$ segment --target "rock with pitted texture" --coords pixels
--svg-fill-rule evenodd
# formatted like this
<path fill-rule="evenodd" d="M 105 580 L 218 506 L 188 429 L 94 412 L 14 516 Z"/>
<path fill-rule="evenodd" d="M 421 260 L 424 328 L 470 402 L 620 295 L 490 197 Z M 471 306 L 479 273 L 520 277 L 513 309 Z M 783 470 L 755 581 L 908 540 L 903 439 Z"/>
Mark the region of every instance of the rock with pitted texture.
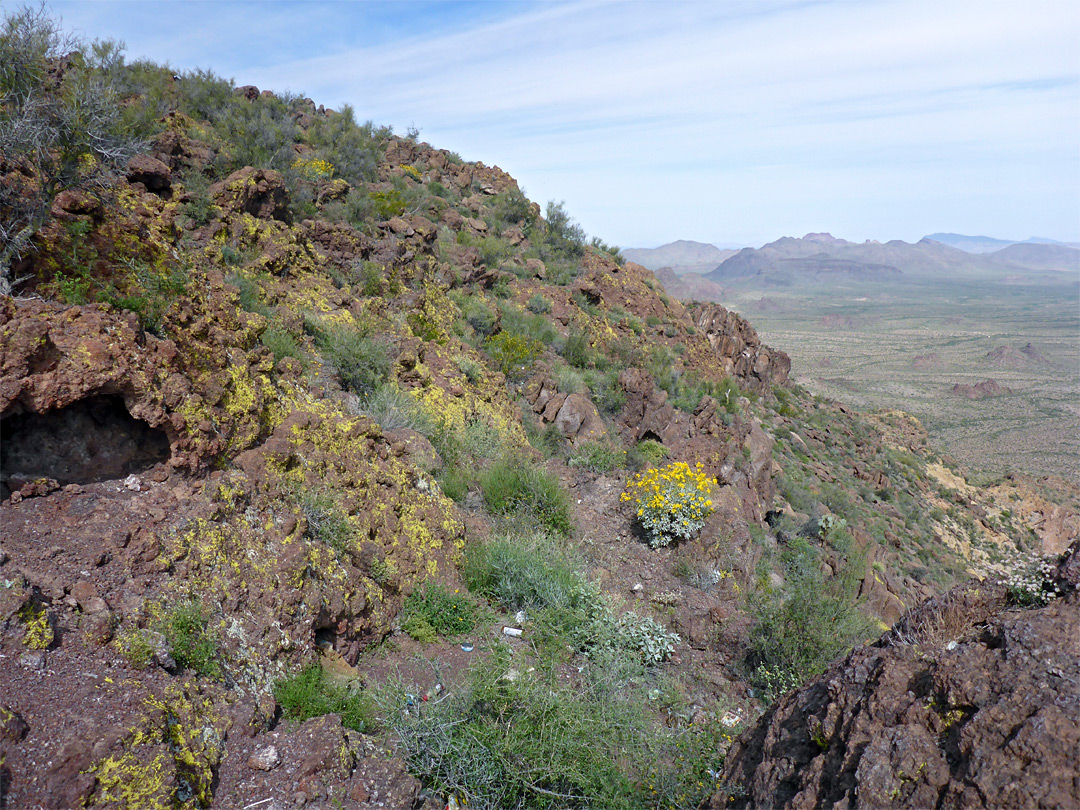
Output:
<path fill-rule="evenodd" d="M 1080 807 L 1080 648 L 1080 605 L 1075 587 L 1080 574 L 1080 543 L 1073 543 L 1057 570 L 1056 583 L 1063 595 L 1036 609 L 1021 609 L 1009 603 L 1003 586 L 977 582 L 911 610 L 891 632 L 872 646 L 859 648 L 805 687 L 784 697 L 733 744 L 723 773 L 728 783 L 746 791 L 733 799 L 716 793 L 710 807 L 831 808 L 973 808 L 1024 807 L 1067 808 Z"/>
<path fill-rule="evenodd" d="M 210 187 L 209 193 L 214 202 L 226 212 L 239 214 L 247 213 L 258 219 L 288 221 L 288 193 L 282 173 L 273 170 L 245 167 L 229 175 L 225 180 Z"/>

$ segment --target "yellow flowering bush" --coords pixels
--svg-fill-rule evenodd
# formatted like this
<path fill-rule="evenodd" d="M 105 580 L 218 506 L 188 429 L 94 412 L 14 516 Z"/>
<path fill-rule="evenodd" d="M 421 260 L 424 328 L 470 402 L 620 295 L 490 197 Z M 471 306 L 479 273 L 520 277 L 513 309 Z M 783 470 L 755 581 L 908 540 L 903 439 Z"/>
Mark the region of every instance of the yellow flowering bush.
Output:
<path fill-rule="evenodd" d="M 678 539 L 688 539 L 698 532 L 714 509 L 712 499 L 713 481 L 704 474 L 700 462 L 694 469 L 684 462 L 676 462 L 661 468 L 651 468 L 640 473 L 630 481 L 621 496 L 621 501 L 635 504 L 637 519 L 648 534 L 651 547 L 655 548 L 668 545 Z"/>
<path fill-rule="evenodd" d="M 298 172 L 311 182 L 317 182 L 323 180 L 330 179 L 333 175 L 335 166 L 327 161 L 317 158 L 309 158 L 299 157 L 292 163 L 292 168 Z"/>

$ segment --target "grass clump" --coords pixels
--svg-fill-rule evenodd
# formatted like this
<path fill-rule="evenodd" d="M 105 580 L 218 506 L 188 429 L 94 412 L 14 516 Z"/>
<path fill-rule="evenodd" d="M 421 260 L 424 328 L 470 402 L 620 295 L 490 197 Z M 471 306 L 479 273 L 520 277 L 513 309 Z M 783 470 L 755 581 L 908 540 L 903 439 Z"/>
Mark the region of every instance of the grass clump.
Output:
<path fill-rule="evenodd" d="M 567 462 L 569 466 L 585 468 L 595 473 L 604 474 L 624 465 L 626 458 L 626 452 L 602 442 L 586 442 L 574 448 Z"/>
<path fill-rule="evenodd" d="M 435 422 L 415 398 L 400 390 L 395 383 L 391 382 L 378 387 L 361 405 L 360 412 L 370 417 L 385 430 L 393 430 L 405 428 L 427 435 L 435 430 Z"/>
<path fill-rule="evenodd" d="M 163 618 L 160 628 L 165 637 L 170 649 L 172 656 L 179 668 L 190 669 L 203 676 L 214 679 L 221 678 L 221 669 L 218 661 L 219 653 L 217 641 L 208 628 L 208 618 L 200 601 L 195 599 L 175 603 Z"/>
<path fill-rule="evenodd" d="M 388 378 L 391 363 L 388 348 L 384 342 L 365 335 L 359 330 L 348 326 L 335 324 L 331 325 L 309 321 L 305 326 L 313 332 L 317 348 L 338 371 L 343 387 L 363 397 L 374 393 Z"/>
<path fill-rule="evenodd" d="M 353 529 L 346 513 L 328 492 L 316 490 L 306 490 L 300 500 L 301 510 L 307 521 L 307 533 L 311 538 L 324 544 L 341 554 L 346 554 L 353 541 Z"/>
<path fill-rule="evenodd" d="M 433 632 L 446 636 L 454 636 L 470 632 L 475 629 L 481 618 L 480 610 L 476 604 L 469 596 L 451 592 L 441 584 L 430 582 L 409 594 L 404 605 L 403 629 L 413 635 L 405 626 L 411 622 L 414 629 L 423 627 L 415 620 L 420 619 L 429 626 Z"/>
<path fill-rule="evenodd" d="M 507 516 L 522 516 L 530 518 L 546 531 L 568 536 L 572 533 L 570 501 L 557 478 L 547 471 L 519 458 L 507 457 L 497 461 L 480 474 L 478 482 L 486 505 L 493 514 Z"/>
<path fill-rule="evenodd" d="M 281 680 L 274 685 L 274 696 L 282 710 L 284 719 L 299 723 L 311 718 L 333 713 L 338 714 L 344 727 L 360 732 L 369 731 L 374 725 L 374 706 L 368 697 L 360 690 L 331 682 L 319 664 L 314 664 L 301 672 Z"/>
<path fill-rule="evenodd" d="M 466 552 L 463 575 L 469 589 L 499 603 L 510 611 L 524 610 L 534 613 L 545 610 L 560 618 L 557 622 L 564 633 L 574 630 L 597 612 L 600 593 L 585 580 L 579 568 L 552 536 L 539 531 L 522 536 L 499 536 L 487 543 L 470 546 Z"/>

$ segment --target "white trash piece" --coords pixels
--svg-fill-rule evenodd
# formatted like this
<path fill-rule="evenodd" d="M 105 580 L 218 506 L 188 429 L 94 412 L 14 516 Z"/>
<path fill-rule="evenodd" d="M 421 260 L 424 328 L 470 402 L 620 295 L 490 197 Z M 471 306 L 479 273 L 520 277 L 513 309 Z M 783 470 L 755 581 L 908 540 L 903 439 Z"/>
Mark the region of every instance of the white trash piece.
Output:
<path fill-rule="evenodd" d="M 521 637 L 523 633 L 523 629 L 504 626 L 502 631 L 504 635 L 514 637 Z"/>

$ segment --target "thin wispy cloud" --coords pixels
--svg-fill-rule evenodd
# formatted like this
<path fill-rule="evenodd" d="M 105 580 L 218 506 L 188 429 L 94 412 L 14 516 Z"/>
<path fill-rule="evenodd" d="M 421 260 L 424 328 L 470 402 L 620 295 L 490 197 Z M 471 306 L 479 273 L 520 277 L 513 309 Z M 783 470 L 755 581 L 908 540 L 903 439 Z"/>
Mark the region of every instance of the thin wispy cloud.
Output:
<path fill-rule="evenodd" d="M 648 245 L 678 238 L 758 244 L 781 235 L 824 229 L 849 238 L 918 238 L 929 231 L 950 230 L 1014 237 L 1037 234 L 1066 239 L 1080 238 L 1080 14 L 1072 2 L 764 2 L 386 3 L 53 3 L 67 21 L 91 35 L 125 39 L 131 56 L 147 55 L 186 68 L 198 65 L 261 87 L 302 92 L 331 107 L 350 102 L 360 116 L 403 129 L 415 124 L 428 142 L 510 170 L 534 199 L 563 199 L 589 232 L 625 245 Z"/>

